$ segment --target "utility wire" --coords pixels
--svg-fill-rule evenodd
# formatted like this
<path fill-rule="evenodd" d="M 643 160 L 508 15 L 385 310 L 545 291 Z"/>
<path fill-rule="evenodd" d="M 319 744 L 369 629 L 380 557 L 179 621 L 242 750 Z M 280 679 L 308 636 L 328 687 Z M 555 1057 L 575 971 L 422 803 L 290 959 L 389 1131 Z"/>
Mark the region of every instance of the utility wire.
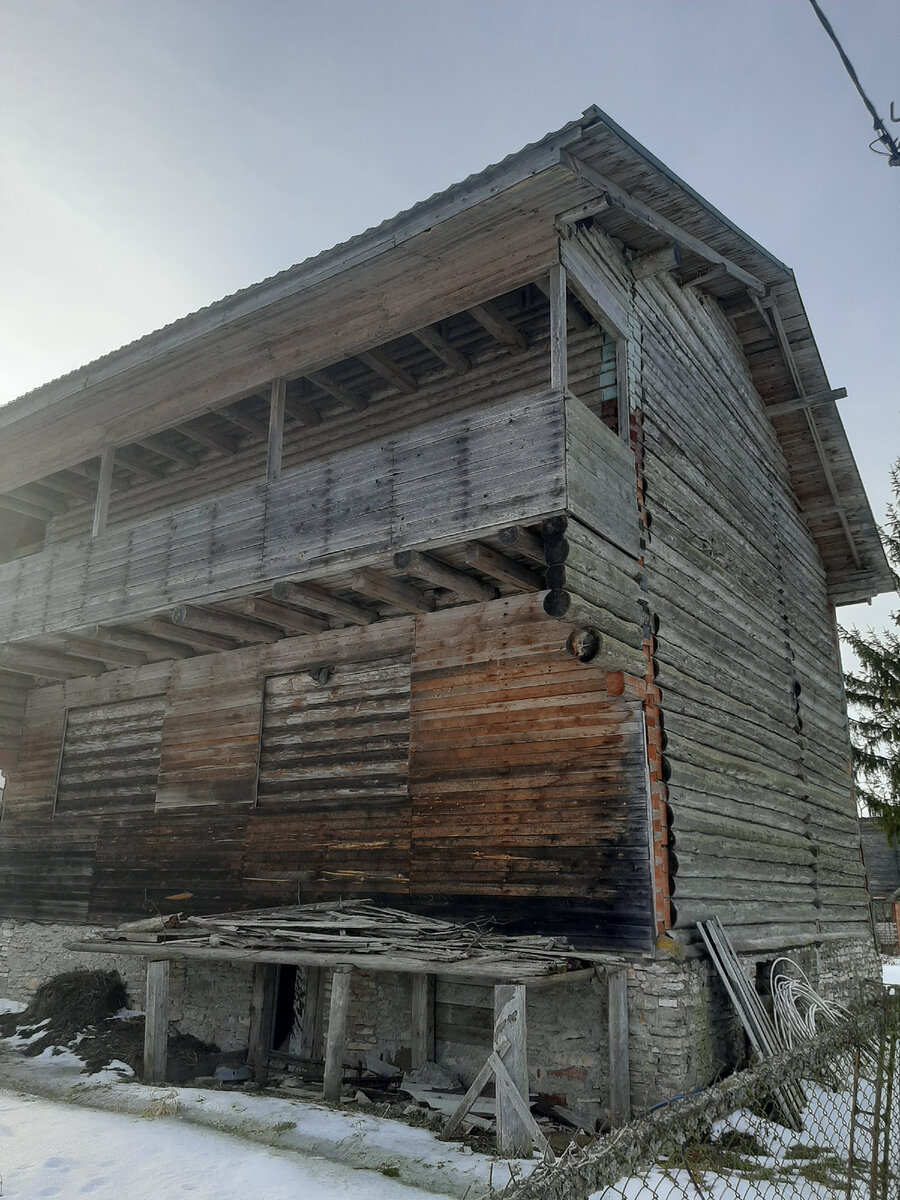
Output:
<path fill-rule="evenodd" d="M 886 148 L 890 166 L 900 166 L 900 147 L 888 131 L 883 121 L 862 86 L 855 70 L 852 65 L 830 23 L 816 0 L 809 1 L 823 27 L 835 46 L 847 72 L 866 106 L 873 120 L 874 129 L 878 135 L 869 146 L 876 153 L 886 153 L 875 149 L 875 142 L 881 142 Z"/>

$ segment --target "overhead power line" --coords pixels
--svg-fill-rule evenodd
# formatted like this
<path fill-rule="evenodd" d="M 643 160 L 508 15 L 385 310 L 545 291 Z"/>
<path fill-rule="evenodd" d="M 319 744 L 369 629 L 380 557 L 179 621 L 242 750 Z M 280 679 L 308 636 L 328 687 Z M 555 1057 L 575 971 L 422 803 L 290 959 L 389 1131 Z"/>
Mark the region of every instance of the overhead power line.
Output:
<path fill-rule="evenodd" d="M 880 116 L 864 90 L 855 70 L 825 14 L 816 0 L 809 0 L 820 22 L 834 44 L 847 72 L 871 115 L 877 136 L 869 146 L 874 152 L 888 156 L 890 166 L 900 166 L 900 146 L 890 134 Z M 876 149 L 876 143 L 880 142 L 887 148 L 883 151 Z"/>

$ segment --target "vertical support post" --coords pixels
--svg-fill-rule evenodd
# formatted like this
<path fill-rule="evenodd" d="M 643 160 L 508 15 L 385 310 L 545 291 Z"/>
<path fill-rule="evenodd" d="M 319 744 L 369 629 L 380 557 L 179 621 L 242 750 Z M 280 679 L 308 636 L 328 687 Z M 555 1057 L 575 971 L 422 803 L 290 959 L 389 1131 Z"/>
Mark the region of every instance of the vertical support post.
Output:
<path fill-rule="evenodd" d="M 304 999 L 300 1020 L 299 1058 L 307 1062 L 320 1060 L 324 1007 L 324 971 L 322 967 L 308 966 L 306 970 L 306 983 Z"/>
<path fill-rule="evenodd" d="M 411 1067 L 415 1069 L 434 1059 L 434 976 L 430 974 L 417 974 L 412 976 L 411 1017 Z"/>
<path fill-rule="evenodd" d="M 629 341 L 625 336 L 619 336 L 616 341 L 616 373 L 617 395 L 617 421 L 619 438 L 630 445 L 630 399 L 628 355 Z"/>
<path fill-rule="evenodd" d="M 271 391 L 267 459 L 267 483 L 273 483 L 281 477 L 284 421 L 286 398 L 286 383 L 282 377 L 272 380 Z"/>
<path fill-rule="evenodd" d="M 614 1128 L 627 1124 L 631 1117 L 627 991 L 627 972 L 623 970 L 608 970 L 607 976 L 608 998 L 609 1074 L 609 1109 L 610 1125 Z"/>
<path fill-rule="evenodd" d="M 516 1088 L 527 1106 L 529 1097 L 526 1028 L 526 1001 L 524 984 L 501 984 L 494 987 L 494 1024 L 493 1045 L 495 1053 L 499 1053 Z M 532 1154 L 532 1132 L 524 1122 L 503 1087 L 498 1086 L 496 1096 L 497 1122 L 497 1146 L 499 1155 L 507 1157 L 530 1158 Z M 505 1040 L 510 1045 L 504 1054 L 499 1051 Z"/>
<path fill-rule="evenodd" d="M 166 1078 L 168 1015 L 168 998 L 169 964 L 168 960 L 151 960 L 147 962 L 146 979 L 144 1058 L 143 1078 L 145 1083 L 164 1083 Z"/>
<path fill-rule="evenodd" d="M 113 474 L 115 453 L 114 448 L 108 446 L 102 451 L 92 527 L 92 539 L 103 535 L 106 529 Z"/>
<path fill-rule="evenodd" d="M 349 1005 L 352 970 L 351 966 L 338 966 L 333 971 L 326 1046 L 323 1097 L 327 1102 L 338 1103 L 340 1094 L 346 1033 L 346 1024 Z"/>
<path fill-rule="evenodd" d="M 551 387 L 563 391 L 567 389 L 568 382 L 567 365 L 567 297 L 566 270 L 560 263 L 551 267 L 549 292 L 550 304 L 550 347 L 551 369 Z"/>
<path fill-rule="evenodd" d="M 269 1053 L 272 1047 L 272 1042 L 277 975 L 277 965 L 262 963 L 254 967 L 251 999 L 248 1056 L 248 1065 L 251 1069 L 256 1083 L 261 1084 L 265 1082 L 267 1075 Z"/>

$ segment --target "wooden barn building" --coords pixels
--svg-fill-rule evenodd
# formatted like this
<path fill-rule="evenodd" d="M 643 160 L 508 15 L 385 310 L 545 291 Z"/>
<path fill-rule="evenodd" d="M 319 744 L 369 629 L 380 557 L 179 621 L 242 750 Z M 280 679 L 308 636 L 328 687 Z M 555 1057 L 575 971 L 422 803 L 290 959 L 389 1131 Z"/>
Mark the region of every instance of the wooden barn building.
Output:
<path fill-rule="evenodd" d="M 833 992 L 869 969 L 873 943 L 851 777 L 834 608 L 891 589 L 891 577 L 831 389 L 792 274 L 595 107 L 576 121 L 353 239 L 134 342 L 0 408 L 0 766 L 8 777 L 0 826 L 0 989 L 18 995 L 79 957 L 66 947 L 93 928 L 178 908 L 200 914 L 351 897 L 463 921 L 489 916 L 506 932 L 562 934 L 628 973 L 632 1088 L 636 1106 L 707 1081 L 736 1048 L 728 1002 L 698 945 L 695 922 L 718 913 L 750 971 L 788 948 Z M 535 995 L 528 1022 L 534 1087 L 604 1105 L 607 990 L 588 978 L 561 1003 Z M 186 1029 L 238 1045 L 246 1030 L 249 971 L 184 966 L 172 981 L 172 1015 Z M 437 977 L 434 1011 L 436 1054 L 466 1078 L 490 1037 L 482 989 Z M 399 981 L 360 979 L 351 1004 L 351 1045 L 397 1055 L 408 1039 Z M 120 968 L 137 985 L 135 958 Z"/>

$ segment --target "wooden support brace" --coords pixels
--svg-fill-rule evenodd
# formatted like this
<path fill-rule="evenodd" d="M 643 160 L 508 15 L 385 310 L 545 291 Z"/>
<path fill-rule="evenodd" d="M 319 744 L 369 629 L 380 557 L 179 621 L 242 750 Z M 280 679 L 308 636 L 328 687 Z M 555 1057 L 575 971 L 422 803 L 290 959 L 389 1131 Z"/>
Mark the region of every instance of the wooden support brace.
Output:
<path fill-rule="evenodd" d="M 147 962 L 146 985 L 144 1054 L 143 1081 L 149 1084 L 166 1082 L 167 1041 L 168 1031 L 168 998 L 169 964 L 168 960 L 151 960 Z"/>
<path fill-rule="evenodd" d="M 546 563 L 545 550 L 543 539 L 529 530 L 516 526 L 502 529 L 497 536 L 504 548 L 521 554 L 543 569 Z"/>
<path fill-rule="evenodd" d="M 465 374 L 469 369 L 470 365 L 468 359 L 445 339 L 433 327 L 429 326 L 418 330 L 413 331 L 413 335 L 437 357 L 459 374 Z"/>
<path fill-rule="evenodd" d="M 418 390 L 418 383 L 411 374 L 398 364 L 384 351 L 380 349 L 374 349 L 367 352 L 360 352 L 357 357 L 367 366 L 387 382 L 407 394 L 412 394 Z"/>
<path fill-rule="evenodd" d="M 346 407 L 352 410 L 363 411 L 369 406 L 367 400 L 352 390 L 339 383 L 323 372 L 317 371 L 307 373 L 306 378 L 322 391 L 336 399 Z"/>
<path fill-rule="evenodd" d="M 468 311 L 473 318 L 502 345 L 514 352 L 525 352 L 528 348 L 528 341 L 524 334 L 504 316 L 494 304 L 487 302 L 480 305 L 472 306 Z"/>
<path fill-rule="evenodd" d="M 115 451 L 113 447 L 106 447 L 102 452 L 93 518 L 91 538 L 101 537 L 106 531 L 115 459 Z"/>
<path fill-rule="evenodd" d="M 237 447 L 233 439 L 209 428 L 201 423 L 202 419 L 198 418 L 175 427 L 176 432 L 205 447 L 221 453 L 232 455 L 236 452 Z"/>
<path fill-rule="evenodd" d="M 196 651 L 209 651 L 230 650 L 235 648 L 235 639 L 222 637 L 202 631 L 175 625 L 155 618 L 151 618 L 141 622 L 142 628 L 152 636 L 165 641 L 173 640 L 177 643 L 184 644 Z"/>
<path fill-rule="evenodd" d="M 83 636 L 104 645 L 118 646 L 143 653 L 151 661 L 157 661 L 169 658 L 192 658 L 193 650 L 177 642 L 167 641 L 126 629 L 91 626 L 81 630 Z"/>
<path fill-rule="evenodd" d="M 430 974 L 417 974 L 412 976 L 411 1011 L 411 1065 L 414 1069 L 434 1060 L 434 976 Z"/>
<path fill-rule="evenodd" d="M 289 631 L 303 633 L 318 633 L 328 628 L 328 622 L 324 619 L 307 614 L 289 606 L 250 596 L 242 598 L 238 603 L 240 612 L 250 618 L 275 625 Z"/>
<path fill-rule="evenodd" d="M 338 1103 L 340 1099 L 346 1032 L 347 1015 L 349 1007 L 352 968 L 348 966 L 337 966 L 333 972 L 326 1045 L 323 1096 L 327 1102 Z"/>
<path fill-rule="evenodd" d="M 257 964 L 254 968 L 251 1000 L 248 1057 L 247 1061 L 256 1083 L 263 1084 L 266 1080 L 269 1054 L 272 1046 L 276 984 L 278 967 L 274 964 Z"/>
<path fill-rule="evenodd" d="M 615 1128 L 626 1124 L 631 1118 L 627 989 L 627 974 L 625 970 L 611 970 L 607 972 L 608 1006 L 609 1070 L 609 1114 L 611 1127 Z"/>

